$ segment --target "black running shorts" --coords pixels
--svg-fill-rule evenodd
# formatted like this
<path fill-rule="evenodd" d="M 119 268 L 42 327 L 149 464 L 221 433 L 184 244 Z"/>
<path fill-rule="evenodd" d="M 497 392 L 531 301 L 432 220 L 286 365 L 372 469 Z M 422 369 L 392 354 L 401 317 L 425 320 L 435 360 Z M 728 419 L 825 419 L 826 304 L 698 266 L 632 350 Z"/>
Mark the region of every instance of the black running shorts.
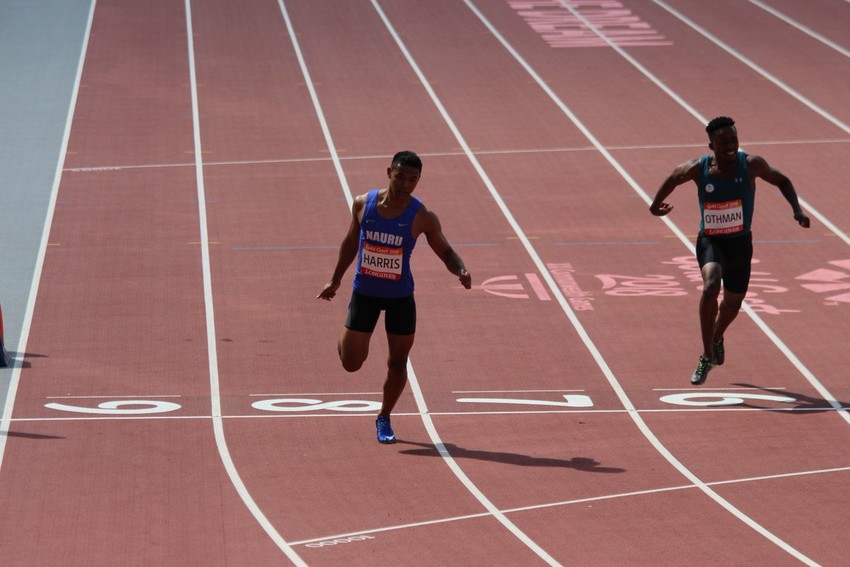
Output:
<path fill-rule="evenodd" d="M 416 327 L 416 307 L 413 295 L 400 298 L 385 298 L 362 295 L 354 292 L 350 301 L 348 315 L 344 326 L 351 330 L 370 333 L 374 331 L 381 311 L 385 311 L 385 329 L 388 334 L 403 335 L 410 335 L 415 333 Z"/>
<path fill-rule="evenodd" d="M 751 266 L 753 251 L 751 233 L 738 237 L 730 237 L 724 238 L 707 236 L 700 231 L 696 243 L 696 255 L 700 269 L 707 263 L 715 262 L 721 264 L 723 287 L 733 293 L 745 294 L 748 288 L 751 272 Z"/>

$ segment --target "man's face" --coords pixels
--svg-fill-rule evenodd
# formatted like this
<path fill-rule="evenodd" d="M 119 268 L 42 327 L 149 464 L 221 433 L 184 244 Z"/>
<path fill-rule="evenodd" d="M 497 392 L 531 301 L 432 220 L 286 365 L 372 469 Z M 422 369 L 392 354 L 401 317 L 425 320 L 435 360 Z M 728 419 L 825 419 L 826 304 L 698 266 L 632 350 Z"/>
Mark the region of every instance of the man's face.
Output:
<path fill-rule="evenodd" d="M 739 144 L 736 128 L 733 126 L 728 126 L 715 131 L 711 134 L 709 147 L 714 151 L 715 157 L 718 162 L 731 163 L 737 163 Z"/>
<path fill-rule="evenodd" d="M 420 178 L 420 171 L 413 167 L 400 165 L 388 169 L 388 175 L 390 182 L 390 188 L 396 193 L 409 196 L 414 190 Z"/>

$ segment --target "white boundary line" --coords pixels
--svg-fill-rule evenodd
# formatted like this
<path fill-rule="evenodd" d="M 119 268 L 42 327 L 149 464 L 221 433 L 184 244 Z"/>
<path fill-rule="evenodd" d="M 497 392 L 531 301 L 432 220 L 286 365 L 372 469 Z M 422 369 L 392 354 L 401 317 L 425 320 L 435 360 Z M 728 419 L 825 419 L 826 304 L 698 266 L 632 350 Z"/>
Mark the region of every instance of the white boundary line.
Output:
<path fill-rule="evenodd" d="M 711 498 L 744 523 L 793 556 L 810 565 L 816 565 L 813 561 L 770 532 L 714 491 L 693 473 L 670 452 L 654 434 L 640 415 L 570 306 L 554 279 L 505 203 L 433 89 L 428 80 L 415 61 L 375 0 L 371 1 L 422 85 L 427 92 L 453 134 L 521 242 L 581 339 L 638 428 L 659 453 L 684 476 Z M 469 0 L 464 0 L 467 5 L 503 45 L 549 95 L 568 117 L 603 154 L 620 174 L 636 188 L 636 183 L 625 170 L 601 145 L 592 134 L 542 80 L 539 76 Z M 684 234 L 670 222 L 669 227 L 686 240 Z"/>
<path fill-rule="evenodd" d="M 632 413 L 627 409 L 604 409 L 577 408 L 571 409 L 487 410 L 424 412 L 396 412 L 393 416 L 452 416 L 525 415 L 578 414 L 619 414 Z M 634 413 L 645 414 L 697 412 L 702 413 L 731 412 L 820 413 L 839 411 L 834 408 L 814 407 L 783 407 L 775 406 L 751 407 L 719 406 L 698 406 L 644 409 L 635 409 Z M 119 415 L 76 417 L 65 416 L 55 417 L 11 418 L 9 422 L 111 421 L 132 420 L 136 421 L 159 420 L 209 420 L 215 417 L 210 414 L 172 415 L 165 414 L 159 415 L 143 414 L 145 415 Z M 271 412 L 267 411 L 250 414 L 232 414 L 219 416 L 223 420 L 246 419 L 289 419 L 354 418 L 374 417 L 373 413 L 364 411 L 350 412 L 334 412 L 330 410 L 318 410 L 314 411 Z M 850 406 L 845 406 L 843 410 L 850 410 Z"/>
<path fill-rule="evenodd" d="M 742 306 L 747 314 L 805 378 L 832 407 L 839 410 L 838 415 L 850 425 L 850 413 L 842 410 L 842 406 L 833 395 L 755 311 L 745 301 Z M 505 41 L 487 21 L 488 27 L 535 80 L 588 138 L 623 176 L 632 188 L 649 205 L 653 199 L 627 174 L 623 174 L 624 170 L 578 120 L 554 92 L 550 90 L 527 62 Z M 850 127 L 842 123 L 803 97 L 709 33 L 659 0 L 652 0 L 657 4 L 663 7 L 685 23 L 810 108 L 840 127 L 846 132 L 850 133 Z M 667 94 L 702 124 L 708 120 L 623 49 L 618 46 L 564 0 L 559 0 L 563 7 L 570 12 L 657 86 Z M 850 235 L 842 231 L 828 219 L 800 197 L 800 203 L 805 207 L 835 235 L 850 246 Z M 689 250 L 693 249 L 692 243 L 668 216 L 661 218 Z"/>
<path fill-rule="evenodd" d="M 821 107 L 760 66 L 692 20 L 679 11 L 670 6 L 662 0 L 653 0 L 653 2 L 684 23 L 689 27 L 772 83 L 777 87 L 820 116 L 844 132 L 850 135 L 850 127 Z"/>
<path fill-rule="evenodd" d="M 846 57 L 850 57 L 850 51 L 808 27 L 787 16 L 778 10 L 758 0 L 748 0 L 753 4 L 800 31 L 833 49 Z"/>
<path fill-rule="evenodd" d="M 502 510 L 507 514 L 548 508 L 568 506 L 579 504 L 639 496 L 694 489 L 695 485 L 680 485 L 666 487 L 606 495 L 513 508 Z M 484 517 L 487 513 L 479 513 L 399 525 L 342 534 L 338 534 L 293 542 L 292 545 L 303 545 L 336 539 L 406 529 L 428 525 L 450 523 Z M 763 476 L 710 482 L 708 486 L 721 486 L 786 478 L 790 478 L 820 474 L 826 474 L 850 471 L 850 467 L 833 468 Z"/>
<path fill-rule="evenodd" d="M 75 112 L 92 25 L 97 0 L 92 0 L 84 34 L 65 125 L 63 137 L 60 148 L 51 192 L 46 213 L 39 249 L 37 255 L 20 337 L 13 366 L 6 400 L 0 420 L 0 468 L 1 470 L 10 423 L 28 341 L 49 238 L 67 151 L 73 119 Z"/>
<path fill-rule="evenodd" d="M 224 432 L 221 405 L 216 342 L 216 334 L 208 233 L 200 125 L 200 120 L 196 74 L 192 19 L 191 0 L 185 0 L 187 43 L 191 96 L 196 178 L 198 199 L 204 295 L 209 369 L 212 422 L 215 440 L 222 462 L 231 481 L 247 508 L 269 536 L 290 561 L 300 567 L 308 566 L 274 527 L 253 499 L 239 474 L 228 448 Z"/>
<path fill-rule="evenodd" d="M 470 493 L 505 527 L 540 557 L 550 565 L 560 565 L 556 561 L 513 523 L 477 488 L 457 464 L 444 447 L 430 417 L 411 362 L 408 360 L 407 366 L 409 383 L 413 392 L 425 426 L 433 443 L 448 466 Z M 277 0 L 301 69 L 336 171 L 350 211 L 353 204 L 353 198 L 317 94 L 293 26 L 283 0 Z M 375 4 L 376 9 L 380 12 L 380 8 Z"/>
<path fill-rule="evenodd" d="M 194 167 L 195 163 L 186 162 L 169 164 L 129 164 L 105 166 L 84 166 L 64 169 L 70 173 L 95 173 L 137 169 L 178 168 L 187 168 Z M 287 158 L 255 160 L 204 161 L 204 167 L 301 163 L 311 163 L 333 161 L 331 157 L 321 156 L 319 157 Z M 596 152 L 596 148 L 592 146 L 575 147 L 554 147 L 522 148 L 478 151 L 476 155 L 512 155 L 554 153 Z M 832 138 L 834 139 L 782 140 L 751 140 L 749 144 L 758 145 L 849 144 L 850 138 Z M 690 144 L 661 144 L 606 146 L 608 151 L 624 151 L 656 149 L 704 148 L 705 144 L 688 143 Z M 349 161 L 386 159 L 386 156 L 370 155 L 339 156 L 339 161 Z M 463 152 L 433 152 L 418 154 L 423 157 L 463 156 Z"/>

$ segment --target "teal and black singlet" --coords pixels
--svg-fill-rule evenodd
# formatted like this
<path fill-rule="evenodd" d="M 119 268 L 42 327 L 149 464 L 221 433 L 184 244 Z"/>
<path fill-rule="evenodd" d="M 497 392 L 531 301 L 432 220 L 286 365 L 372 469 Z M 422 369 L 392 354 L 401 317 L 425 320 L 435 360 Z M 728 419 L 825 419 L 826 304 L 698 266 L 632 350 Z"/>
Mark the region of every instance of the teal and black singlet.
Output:
<path fill-rule="evenodd" d="M 701 170 L 697 181 L 700 210 L 701 211 L 700 232 L 706 236 L 727 238 L 748 235 L 751 230 L 754 209 L 755 187 L 749 177 L 746 152 L 738 151 L 738 168 L 734 175 L 723 180 L 709 174 L 711 155 L 704 155 L 700 161 Z"/>

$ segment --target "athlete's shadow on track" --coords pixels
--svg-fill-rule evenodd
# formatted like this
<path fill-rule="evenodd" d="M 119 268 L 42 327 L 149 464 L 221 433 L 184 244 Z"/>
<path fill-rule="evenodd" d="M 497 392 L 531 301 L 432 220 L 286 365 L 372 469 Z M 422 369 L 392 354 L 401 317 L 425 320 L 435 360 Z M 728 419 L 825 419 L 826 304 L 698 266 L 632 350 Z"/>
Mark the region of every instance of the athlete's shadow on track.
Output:
<path fill-rule="evenodd" d="M 735 383 L 734 386 L 761 390 L 767 393 L 779 396 L 794 398 L 796 401 L 792 404 L 788 404 L 795 410 L 804 410 L 802 411 L 795 411 L 787 412 L 796 415 L 801 415 L 837 410 L 822 398 L 814 397 L 801 394 L 784 389 L 771 388 L 744 383 Z M 754 404 L 750 402 L 745 402 L 742 406 L 758 409 L 775 409 L 775 406 L 768 407 Z M 835 400 L 842 408 L 848 408 L 848 403 Z"/>
<path fill-rule="evenodd" d="M 467 449 L 451 444 L 442 445 L 454 459 L 474 459 L 520 466 L 541 467 L 557 467 L 568 468 L 585 472 L 604 473 L 623 473 L 625 469 L 610 467 L 602 467 L 599 462 L 591 458 L 583 457 L 576 457 L 566 460 L 553 458 L 537 457 L 513 453 L 499 452 Z M 417 456 L 439 457 L 440 453 L 434 444 L 397 440 L 397 444 L 405 444 L 423 447 L 419 449 L 401 450 L 401 454 Z"/>
<path fill-rule="evenodd" d="M 0 434 L 1 435 L 9 437 L 14 437 L 30 439 L 38 440 L 53 439 L 66 439 L 66 437 L 49 435 L 31 433 L 10 431 L 8 432 L 4 432 Z"/>

